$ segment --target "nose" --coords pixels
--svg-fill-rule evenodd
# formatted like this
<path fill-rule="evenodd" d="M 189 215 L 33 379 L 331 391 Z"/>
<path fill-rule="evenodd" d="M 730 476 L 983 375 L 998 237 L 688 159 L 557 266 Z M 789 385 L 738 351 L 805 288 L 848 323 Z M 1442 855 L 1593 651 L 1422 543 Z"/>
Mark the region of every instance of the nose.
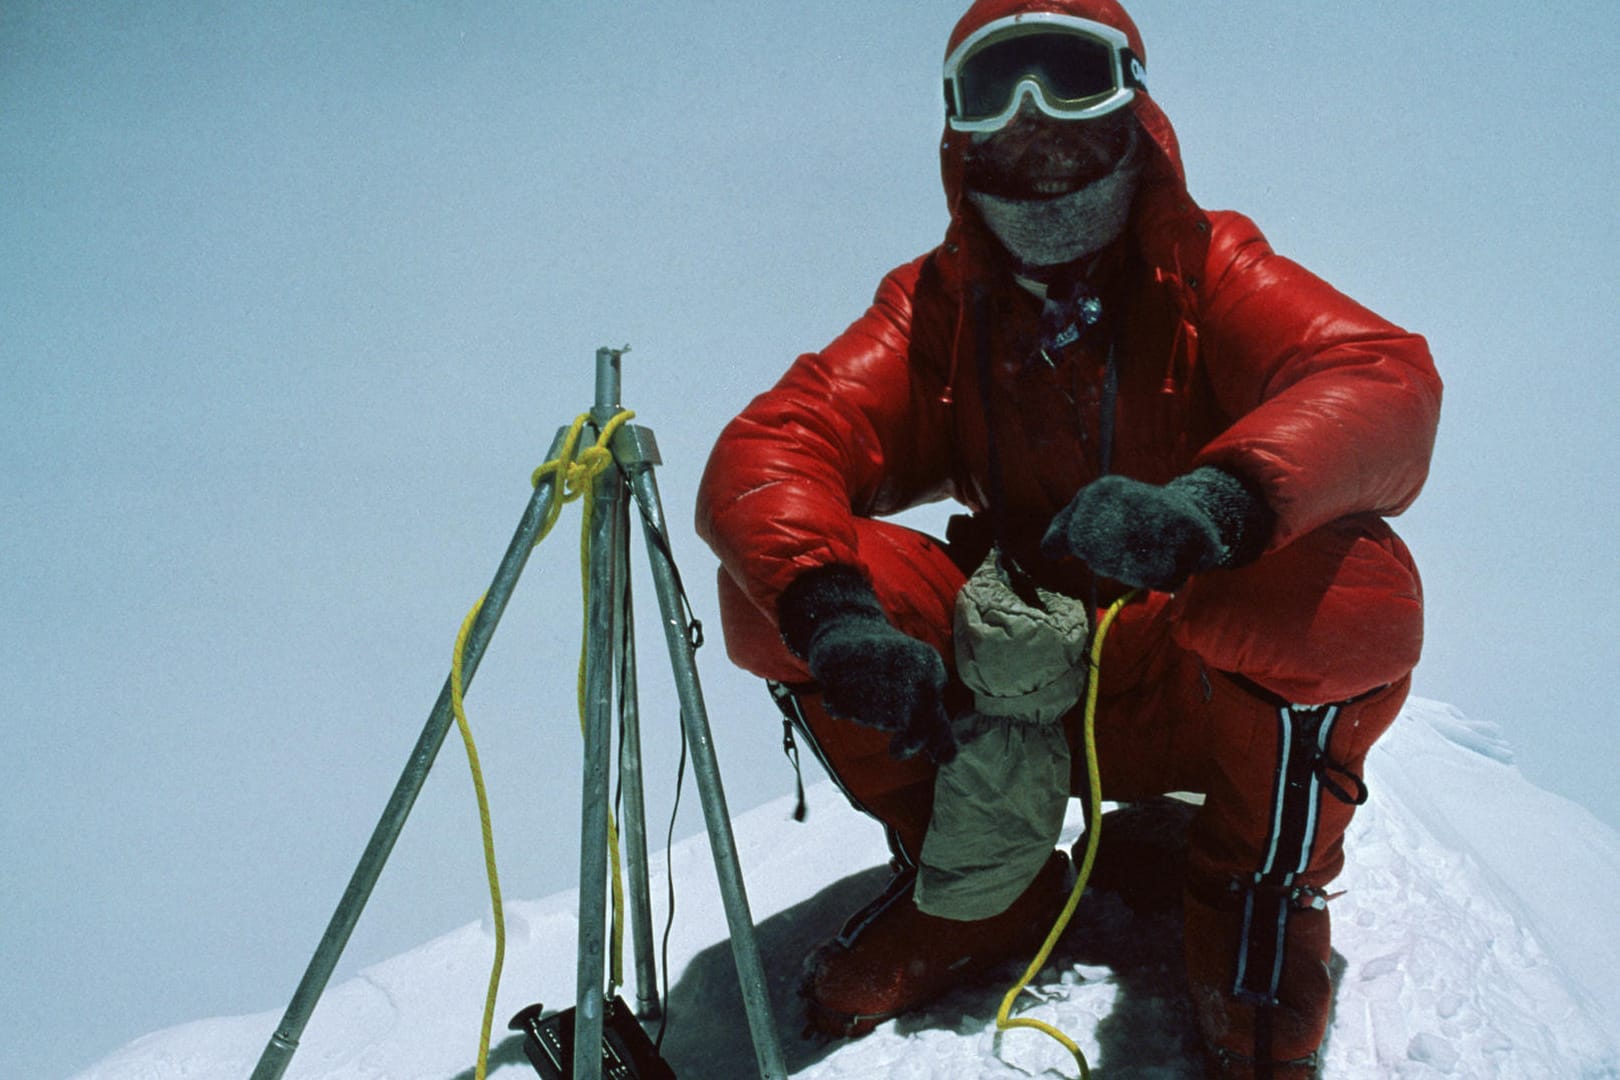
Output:
<path fill-rule="evenodd" d="M 993 146 L 1002 154 L 1022 153 L 1048 146 L 1058 133 L 1063 122 L 1055 120 L 1039 108 L 1030 89 L 1032 84 L 1024 83 L 1017 90 L 1017 107 L 1005 124 L 995 131 L 977 135 L 974 140 L 976 144 Z"/>
<path fill-rule="evenodd" d="M 991 131 L 973 133 L 972 142 L 977 146 L 993 141 L 1021 142 L 1051 128 L 1054 120 L 1040 108 L 1036 100 L 1037 88 L 1032 80 L 1026 79 L 1014 86 L 1015 107 L 1011 116 L 998 128 Z"/>

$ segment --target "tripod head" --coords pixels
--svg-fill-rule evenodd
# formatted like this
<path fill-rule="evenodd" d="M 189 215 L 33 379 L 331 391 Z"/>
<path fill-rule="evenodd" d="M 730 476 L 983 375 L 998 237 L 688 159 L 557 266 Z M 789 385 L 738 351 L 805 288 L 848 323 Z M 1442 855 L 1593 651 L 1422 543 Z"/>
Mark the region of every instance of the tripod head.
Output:
<path fill-rule="evenodd" d="M 595 400 L 592 410 L 592 418 L 598 423 L 604 423 L 623 409 L 621 404 L 622 384 L 621 357 L 631 349 L 627 344 L 619 348 L 601 347 L 596 350 Z"/>

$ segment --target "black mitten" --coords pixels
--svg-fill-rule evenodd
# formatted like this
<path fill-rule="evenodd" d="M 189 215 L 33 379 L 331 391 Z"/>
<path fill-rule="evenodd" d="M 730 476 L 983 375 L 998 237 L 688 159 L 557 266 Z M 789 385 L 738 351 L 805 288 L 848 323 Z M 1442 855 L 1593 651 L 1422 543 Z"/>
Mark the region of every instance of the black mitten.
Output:
<path fill-rule="evenodd" d="M 869 583 L 854 567 L 833 565 L 809 571 L 793 581 L 779 600 L 779 623 L 787 648 L 806 661 L 823 692 L 823 701 L 830 714 L 894 734 L 889 753 L 902 760 L 923 752 L 941 765 L 955 757 L 956 746 L 942 698 L 947 676 L 943 662 L 936 649 L 899 631 L 889 622 Z"/>
<path fill-rule="evenodd" d="M 1043 539 L 1042 550 L 1049 558 L 1077 557 L 1101 575 L 1134 586 L 1173 591 L 1195 573 L 1243 565 L 1263 553 L 1274 525 L 1274 516 L 1263 500 L 1234 475 L 1214 467 L 1204 467 L 1161 486 L 1116 475 L 1105 476 L 1081 489 L 1066 507 L 1055 516 Z"/>

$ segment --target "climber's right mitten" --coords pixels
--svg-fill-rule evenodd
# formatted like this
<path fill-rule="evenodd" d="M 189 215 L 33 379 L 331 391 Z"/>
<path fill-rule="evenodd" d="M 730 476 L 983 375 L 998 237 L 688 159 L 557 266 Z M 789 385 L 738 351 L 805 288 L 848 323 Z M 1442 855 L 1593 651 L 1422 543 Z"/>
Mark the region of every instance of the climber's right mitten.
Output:
<path fill-rule="evenodd" d="M 822 690 L 824 704 L 830 714 L 894 734 L 888 751 L 902 760 L 922 752 L 941 765 L 955 757 L 956 746 L 942 698 L 947 676 L 943 661 L 936 649 L 896 629 L 887 618 L 870 584 L 855 567 L 831 564 L 805 573 L 792 582 L 779 601 L 779 623 L 787 648 L 805 661 Z"/>

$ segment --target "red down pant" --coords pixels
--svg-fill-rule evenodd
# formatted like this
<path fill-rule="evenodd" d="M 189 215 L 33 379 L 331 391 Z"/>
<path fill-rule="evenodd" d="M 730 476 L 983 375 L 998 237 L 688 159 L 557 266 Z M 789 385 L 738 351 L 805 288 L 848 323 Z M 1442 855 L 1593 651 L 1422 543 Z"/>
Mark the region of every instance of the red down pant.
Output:
<path fill-rule="evenodd" d="M 1185 927 L 1187 972 L 1199 1023 L 1213 1055 L 1239 1075 L 1250 1075 L 1249 1062 L 1286 1062 L 1315 1054 L 1331 1007 L 1329 918 L 1321 892 L 1344 866 L 1343 838 L 1355 807 L 1367 794 L 1360 780 L 1367 752 L 1403 704 L 1421 645 L 1421 585 L 1406 547 L 1382 519 L 1360 515 L 1332 523 L 1243 568 L 1199 576 L 1174 595 L 1153 592 L 1124 608 L 1109 632 L 1101 662 L 1096 737 L 1104 800 L 1133 801 L 1177 790 L 1206 795 L 1189 834 Z M 903 852 L 919 853 L 931 811 L 934 768 L 926 760 L 895 761 L 885 753 L 890 736 L 826 715 L 812 692 L 799 698 L 824 762 L 855 803 L 883 823 Z M 953 605 L 963 577 L 938 540 L 887 522 L 860 521 L 860 558 L 892 620 L 903 630 L 938 647 L 949 663 Z M 721 571 L 721 602 L 729 653 L 742 667 L 788 685 L 807 683 L 808 671 L 782 647 L 777 630 Z M 1075 746 L 1076 795 L 1084 789 L 1083 747 Z"/>

